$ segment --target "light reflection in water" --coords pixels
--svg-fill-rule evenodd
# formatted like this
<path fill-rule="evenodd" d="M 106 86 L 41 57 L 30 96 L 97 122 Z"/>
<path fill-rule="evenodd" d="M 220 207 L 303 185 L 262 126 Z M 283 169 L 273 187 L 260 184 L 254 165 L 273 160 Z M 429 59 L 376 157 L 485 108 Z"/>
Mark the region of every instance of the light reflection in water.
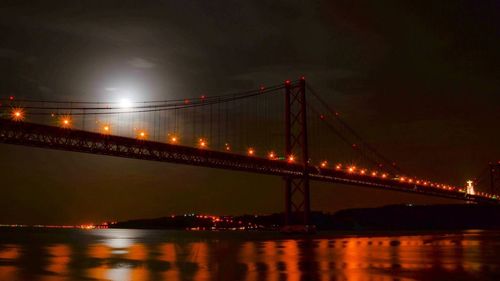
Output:
<path fill-rule="evenodd" d="M 18 273 L 18 267 L 14 265 L 11 265 L 11 263 L 14 263 L 16 259 L 18 259 L 21 250 L 19 245 L 9 244 L 2 245 L 0 241 L 0 280 L 15 280 Z"/>
<path fill-rule="evenodd" d="M 209 257 L 208 248 L 208 242 L 196 242 L 188 244 L 188 248 L 189 256 L 188 261 L 193 264 L 193 271 L 195 271 L 193 280 L 208 280 L 210 276 L 209 273 L 209 266 L 208 261 Z"/>
<path fill-rule="evenodd" d="M 68 264 L 70 260 L 71 254 L 71 250 L 68 245 L 62 244 L 58 244 L 56 245 L 48 246 L 47 251 L 49 255 L 49 265 L 47 266 L 47 270 L 57 275 L 64 275 L 68 273 Z"/>
<path fill-rule="evenodd" d="M 358 281 L 367 280 L 392 281 L 396 279 L 403 281 L 429 279 L 462 279 L 472 277 L 489 279 L 500 276 L 500 232 L 466 232 L 451 234 L 387 237 L 337 237 L 333 236 L 283 237 L 262 233 L 194 233 L 174 231 L 105 230 L 78 232 L 69 238 L 60 229 L 49 238 L 30 232 L 18 232 L 17 240 L 9 236 L 4 239 L 0 231 L 0 280 L 121 280 L 176 280 L 242 280 L 249 281 L 350 280 Z"/>
<path fill-rule="evenodd" d="M 20 253 L 20 247 L 17 245 L 13 245 L 9 244 L 1 245 L 0 243 L 0 259 L 3 260 L 13 260 L 17 259 Z"/>
<path fill-rule="evenodd" d="M 163 263 L 164 263 L 165 269 L 161 276 L 163 280 L 169 280 L 176 281 L 180 280 L 180 271 L 177 265 L 177 261 L 178 251 L 176 248 L 176 244 L 172 243 L 163 243 L 158 246 L 159 253 L 158 260 Z"/>

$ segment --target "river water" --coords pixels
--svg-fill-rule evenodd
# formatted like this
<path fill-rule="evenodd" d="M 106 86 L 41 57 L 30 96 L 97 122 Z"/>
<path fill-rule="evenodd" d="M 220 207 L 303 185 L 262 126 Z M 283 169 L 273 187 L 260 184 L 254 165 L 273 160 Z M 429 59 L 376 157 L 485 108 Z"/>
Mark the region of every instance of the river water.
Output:
<path fill-rule="evenodd" d="M 389 281 L 422 280 L 500 280 L 500 231 L 473 231 L 442 233 L 401 233 L 397 235 L 372 234 L 354 235 L 335 233 L 322 233 L 311 236 L 286 236 L 276 233 L 212 232 L 199 232 L 113 229 L 103 230 L 33 229 L 5 229 L 0 229 L 0 280 L 42 280 L 46 281 L 67 280 L 215 280 L 358 280 Z"/>

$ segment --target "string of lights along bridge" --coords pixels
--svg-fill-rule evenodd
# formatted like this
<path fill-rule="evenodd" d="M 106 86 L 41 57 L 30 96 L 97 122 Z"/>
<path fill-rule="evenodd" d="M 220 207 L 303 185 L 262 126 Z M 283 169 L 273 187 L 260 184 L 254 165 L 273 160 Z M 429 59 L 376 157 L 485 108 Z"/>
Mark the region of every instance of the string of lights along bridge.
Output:
<path fill-rule="evenodd" d="M 6 143 L 160 161 L 270 174 L 283 176 L 285 181 L 285 208 L 289 224 L 307 225 L 309 216 L 309 181 L 325 181 L 424 194 L 477 202 L 496 203 L 499 199 L 494 190 L 484 191 L 474 190 L 473 183 L 459 187 L 413 176 L 369 144 L 303 78 L 295 81 L 288 80 L 279 85 L 261 86 L 253 90 L 188 98 L 138 102 L 129 100 L 122 100 L 110 102 L 87 101 L 34 100 L 11 96 L 1 99 L 0 142 Z"/>

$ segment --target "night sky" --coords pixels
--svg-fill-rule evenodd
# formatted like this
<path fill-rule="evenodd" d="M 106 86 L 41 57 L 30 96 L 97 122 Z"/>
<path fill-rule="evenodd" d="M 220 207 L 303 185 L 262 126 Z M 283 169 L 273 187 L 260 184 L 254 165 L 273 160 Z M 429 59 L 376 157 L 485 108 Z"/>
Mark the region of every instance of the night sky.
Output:
<path fill-rule="evenodd" d="M 303 75 L 369 142 L 409 171 L 421 176 L 458 185 L 475 176 L 491 161 L 500 160 L 500 67 L 500 1 L 397 1 L 388 1 L 285 1 L 0 1 L 0 95 L 37 99 L 86 100 L 110 100 L 106 88 L 118 85 L 136 89 L 135 100 L 149 100 L 196 96 L 200 94 L 254 88 L 261 84 L 274 84 Z M 280 178 L 186 166 L 13 146 L 1 144 L 0 149 L 0 223 L 82 223 L 168 215 L 172 213 L 194 212 L 220 214 L 265 213 L 283 211 L 283 185 Z M 312 206 L 313 210 L 334 211 L 342 208 L 376 206 L 395 203 L 424 203 L 451 202 L 446 200 L 356 187 L 314 183 L 312 189 Z"/>

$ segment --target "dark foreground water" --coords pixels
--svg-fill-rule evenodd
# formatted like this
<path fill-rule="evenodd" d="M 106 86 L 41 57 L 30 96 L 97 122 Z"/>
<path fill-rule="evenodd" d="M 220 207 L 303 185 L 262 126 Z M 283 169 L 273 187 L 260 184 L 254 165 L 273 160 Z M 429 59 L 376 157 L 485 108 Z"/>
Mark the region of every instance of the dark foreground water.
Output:
<path fill-rule="evenodd" d="M 272 233 L 193 232 L 142 230 L 112 230 L 0 229 L 0 280 L 206 280 L 378 280 L 500 280 L 500 232 L 484 231 L 473 231 L 449 233 L 409 234 L 390 236 L 379 234 L 369 236 L 341 235 L 337 233 L 328 233 L 307 237 L 293 237 Z"/>

